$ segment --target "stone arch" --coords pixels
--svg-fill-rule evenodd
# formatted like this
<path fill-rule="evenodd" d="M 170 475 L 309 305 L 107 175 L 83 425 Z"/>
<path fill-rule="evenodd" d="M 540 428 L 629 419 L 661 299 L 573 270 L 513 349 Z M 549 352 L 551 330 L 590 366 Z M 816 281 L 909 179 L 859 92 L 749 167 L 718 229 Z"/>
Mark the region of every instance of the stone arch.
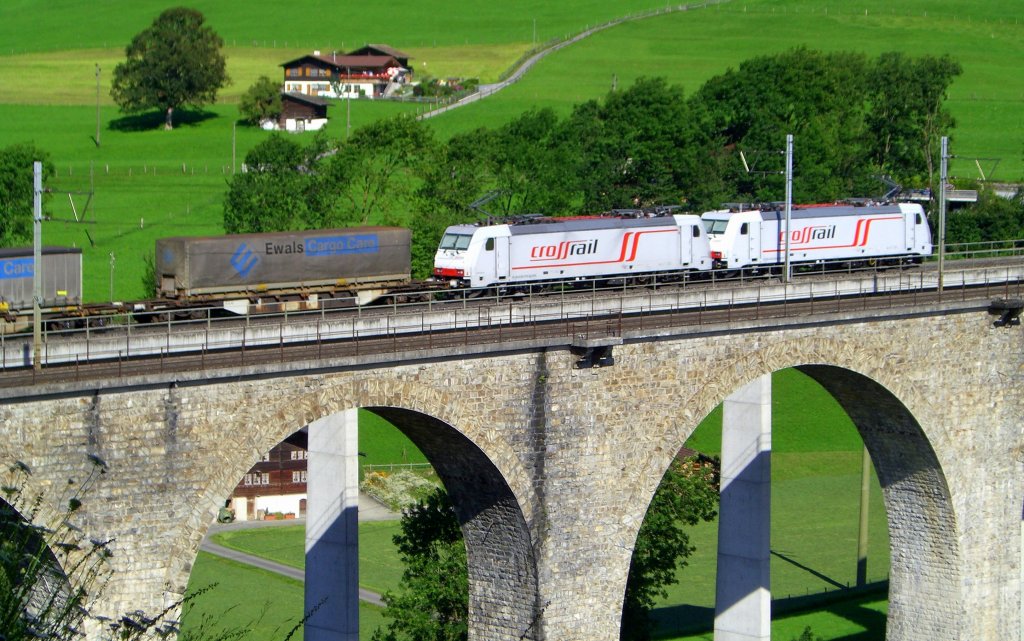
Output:
<path fill-rule="evenodd" d="M 957 523 L 949 488 L 940 463 L 922 427 L 902 402 L 879 382 L 848 369 L 825 365 L 803 365 L 796 368 L 810 376 L 832 394 L 857 426 L 877 472 L 884 496 L 890 537 L 890 580 L 887 637 L 893 639 L 960 639 L 963 617 L 957 596 L 960 590 L 960 556 Z"/>
<path fill-rule="evenodd" d="M 467 437 L 436 418 L 406 409 L 386 407 L 367 408 L 401 429 L 427 456 L 445 485 L 460 521 L 466 546 L 469 577 L 469 618 L 473 638 L 535 638 L 539 604 L 536 560 L 527 522 L 516 498 L 499 470 L 483 451 Z"/>
<path fill-rule="evenodd" d="M 530 637 L 536 624 L 537 570 L 528 519 L 533 512 L 529 475 L 506 442 L 487 442 L 487 450 L 479 444 L 488 430 L 487 418 L 464 410 L 464 397 L 447 390 L 418 382 L 355 378 L 342 374 L 327 384 L 310 388 L 306 394 L 279 399 L 265 398 L 256 416 L 242 412 L 234 420 L 246 429 L 236 430 L 236 451 L 225 473 L 211 476 L 202 494 L 210 499 L 200 526 L 191 534 L 192 549 L 196 551 L 218 505 L 259 456 L 289 435 L 316 420 L 354 408 L 366 409 L 390 421 L 420 448 L 437 471 L 449 493 L 461 523 L 467 549 L 470 594 L 469 619 L 473 636 L 483 638 Z M 183 586 L 192 567 L 189 562 L 180 562 L 167 571 Z M 256 390 L 248 389 L 236 393 L 247 399 Z"/>
<path fill-rule="evenodd" d="M 755 349 L 747 350 L 707 374 L 693 386 L 698 391 L 689 396 L 681 395 L 676 406 L 667 409 L 681 418 L 679 424 L 663 433 L 657 450 L 646 460 L 650 471 L 632 493 L 638 505 L 643 504 L 642 520 L 658 482 L 674 455 L 704 417 L 735 390 L 762 375 L 792 367 L 804 372 L 830 392 L 852 419 L 867 447 L 882 487 L 890 538 L 891 573 L 887 633 L 888 639 L 961 639 L 964 616 L 961 594 L 963 561 L 958 537 L 961 530 L 945 471 L 924 427 L 915 416 L 915 411 L 932 420 L 941 414 L 919 390 L 912 389 L 906 380 L 893 384 L 884 353 L 873 353 L 884 348 L 867 345 L 854 349 L 847 340 L 826 339 L 809 345 L 786 340 L 774 341 L 762 338 Z"/>

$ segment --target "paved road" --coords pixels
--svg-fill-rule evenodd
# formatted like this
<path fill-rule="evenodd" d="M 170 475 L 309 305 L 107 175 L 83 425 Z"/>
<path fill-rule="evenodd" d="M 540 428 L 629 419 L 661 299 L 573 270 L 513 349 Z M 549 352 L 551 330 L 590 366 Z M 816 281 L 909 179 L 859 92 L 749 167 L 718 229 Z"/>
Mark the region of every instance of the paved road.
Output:
<path fill-rule="evenodd" d="M 213 524 L 201 545 L 201 550 L 242 563 L 280 574 L 299 581 L 304 581 L 304 570 L 221 546 L 211 539 L 212 535 L 226 530 L 247 529 L 258 527 L 305 524 L 304 519 L 281 521 L 238 521 L 228 524 Z M 359 521 L 396 520 L 399 516 L 371 498 L 361 493 L 359 499 Z M 380 594 L 360 588 L 359 595 L 361 600 L 380 606 L 384 605 Z"/>
<path fill-rule="evenodd" d="M 470 104 L 495 93 L 516 82 L 524 76 L 533 66 L 543 58 L 561 49 L 577 42 L 595 33 L 628 21 L 638 20 L 660 15 L 699 8 L 704 8 L 710 4 L 719 4 L 730 0 L 706 0 L 708 1 L 691 4 L 667 5 L 666 7 L 634 15 L 625 16 L 588 28 L 572 37 L 555 43 L 540 50 L 529 57 L 506 79 L 496 83 L 480 85 L 476 91 L 451 104 L 445 105 L 419 115 L 420 120 L 433 117 L 454 109 Z"/>

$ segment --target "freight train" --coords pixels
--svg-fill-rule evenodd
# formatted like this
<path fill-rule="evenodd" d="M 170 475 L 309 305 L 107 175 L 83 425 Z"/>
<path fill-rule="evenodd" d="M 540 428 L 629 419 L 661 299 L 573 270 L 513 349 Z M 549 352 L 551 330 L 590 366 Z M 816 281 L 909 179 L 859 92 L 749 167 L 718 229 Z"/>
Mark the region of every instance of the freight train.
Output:
<path fill-rule="evenodd" d="M 642 283 L 655 276 L 660 282 L 688 279 L 722 271 L 773 272 L 785 261 L 786 238 L 781 207 L 761 207 L 711 211 L 700 215 L 632 210 L 597 216 L 562 218 L 527 216 L 502 224 L 455 225 L 446 229 L 435 255 L 433 278 L 416 284 L 411 277 L 411 232 L 394 226 L 199 237 L 163 238 L 156 242 L 155 271 L 157 299 L 121 304 L 82 305 L 81 249 L 47 247 L 42 253 L 43 305 L 47 321 L 65 326 L 119 312 L 134 312 L 138 321 L 178 317 L 216 308 L 232 315 L 326 308 L 341 302 L 362 305 L 408 292 L 458 288 L 506 291 L 558 281 L 628 281 Z M 932 253 L 931 234 L 922 208 L 915 204 L 799 206 L 792 210 L 789 237 L 790 263 L 797 266 L 828 263 L 917 263 Z M 34 264 L 32 250 L 0 250 L 0 318 L 5 332 L 23 330 L 31 320 Z"/>

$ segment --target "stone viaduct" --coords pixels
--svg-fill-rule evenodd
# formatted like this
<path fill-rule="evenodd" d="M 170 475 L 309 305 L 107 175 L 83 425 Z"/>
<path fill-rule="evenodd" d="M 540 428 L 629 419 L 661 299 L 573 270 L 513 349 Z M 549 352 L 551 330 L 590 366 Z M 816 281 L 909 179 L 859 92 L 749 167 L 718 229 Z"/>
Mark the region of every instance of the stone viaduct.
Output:
<path fill-rule="evenodd" d="M 475 353 L 418 353 L 380 359 L 285 364 L 214 374 L 154 375 L 131 380 L 70 384 L 0 391 L 0 460 L 21 460 L 33 469 L 27 490 L 44 495 L 43 518 L 56 518 L 58 499 L 69 478 L 82 478 L 90 454 L 105 460 L 110 469 L 87 497 L 81 525 L 93 537 L 114 538 L 113 575 L 98 607 L 107 613 L 160 610 L 182 597 L 201 539 L 240 477 L 272 446 L 309 423 L 354 408 L 367 409 L 393 422 L 428 455 L 451 494 L 465 533 L 470 571 L 470 639 L 617 640 L 621 604 L 634 541 L 650 500 L 670 461 L 701 419 L 736 390 L 773 371 L 795 366 L 822 384 L 850 414 L 865 442 L 883 487 L 891 541 L 888 640 L 1020 640 L 1022 623 L 1022 510 L 1024 506 L 1024 396 L 1024 335 L 1020 326 L 995 327 L 984 302 L 961 302 L 882 312 L 847 313 L 765 322 L 747 321 L 621 336 L 611 367 L 575 369 L 579 355 L 564 341 L 505 344 Z"/>

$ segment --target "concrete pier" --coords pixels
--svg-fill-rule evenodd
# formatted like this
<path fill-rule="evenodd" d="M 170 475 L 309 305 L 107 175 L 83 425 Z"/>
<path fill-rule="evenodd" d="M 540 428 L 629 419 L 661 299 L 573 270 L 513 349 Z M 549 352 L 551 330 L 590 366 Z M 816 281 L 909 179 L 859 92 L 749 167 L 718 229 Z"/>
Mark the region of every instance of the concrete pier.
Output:
<path fill-rule="evenodd" d="M 715 641 L 770 641 L 771 604 L 770 581 L 770 536 L 771 374 L 764 374 L 735 392 L 724 400 L 723 408 L 721 493 L 714 637 Z"/>
<path fill-rule="evenodd" d="M 306 555 L 304 613 L 310 617 L 305 624 L 304 641 L 358 641 L 358 410 L 351 409 L 326 416 L 309 424 L 308 437 Z"/>

